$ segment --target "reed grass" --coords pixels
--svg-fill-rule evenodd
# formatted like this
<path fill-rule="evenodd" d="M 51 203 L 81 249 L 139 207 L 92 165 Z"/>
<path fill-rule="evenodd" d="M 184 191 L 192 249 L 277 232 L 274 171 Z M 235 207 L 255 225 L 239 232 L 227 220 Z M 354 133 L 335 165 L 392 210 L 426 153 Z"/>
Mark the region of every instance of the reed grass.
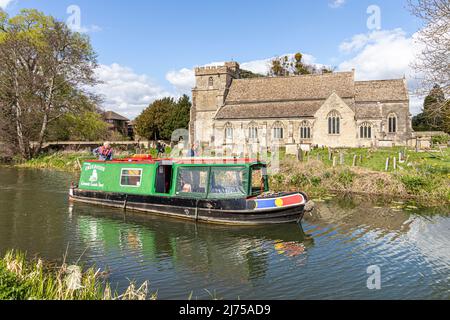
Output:
<path fill-rule="evenodd" d="M 361 167 L 353 167 L 347 164 L 340 166 L 332 167 L 321 161 L 313 160 L 306 162 L 301 162 L 291 158 L 286 158 L 280 162 L 280 171 L 271 177 L 271 188 L 275 191 L 289 190 L 294 191 L 305 191 L 313 198 L 322 198 L 332 193 L 351 193 L 395 197 L 401 199 L 410 199 L 423 206 L 435 206 L 450 205 L 450 179 L 446 173 L 432 173 L 428 171 L 414 170 L 406 170 L 394 172 L 383 172 Z"/>
<path fill-rule="evenodd" d="M 8 251 L 0 261 L 0 300 L 145 300 L 150 299 L 155 300 L 157 297 L 155 293 L 149 293 L 148 282 L 144 282 L 139 288 L 133 281 L 122 295 L 111 289 L 110 284 L 106 281 L 105 276 L 99 269 L 91 268 L 84 270 L 80 267 L 76 265 L 69 265 L 64 262 L 61 266 L 57 266 L 45 264 L 42 259 L 36 258 L 30 261 L 27 260 L 24 253 L 17 251 Z"/>

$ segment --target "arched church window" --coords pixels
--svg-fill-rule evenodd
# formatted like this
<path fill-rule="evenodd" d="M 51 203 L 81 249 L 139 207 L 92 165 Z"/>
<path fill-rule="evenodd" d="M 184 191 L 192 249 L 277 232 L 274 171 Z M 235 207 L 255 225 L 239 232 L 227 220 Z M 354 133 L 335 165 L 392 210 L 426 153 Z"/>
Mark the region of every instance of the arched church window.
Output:
<path fill-rule="evenodd" d="M 214 85 L 214 81 L 213 77 L 209 77 L 208 82 L 208 86 L 211 87 Z"/>
<path fill-rule="evenodd" d="M 251 124 L 248 129 L 249 131 L 248 135 L 249 139 L 257 139 L 258 137 L 258 128 L 256 124 Z"/>
<path fill-rule="evenodd" d="M 228 123 L 225 127 L 225 138 L 229 140 L 232 140 L 233 138 L 233 129 L 232 125 Z"/>
<path fill-rule="evenodd" d="M 328 116 L 328 134 L 333 135 L 331 134 L 336 135 L 340 134 L 340 122 L 341 118 L 340 113 L 334 110 L 330 112 Z"/>
<path fill-rule="evenodd" d="M 370 123 L 366 122 L 364 122 L 360 127 L 360 138 L 365 139 L 371 139 L 372 137 L 372 126 Z"/>
<path fill-rule="evenodd" d="M 397 131 L 397 116 L 394 114 L 390 114 L 388 117 L 388 127 L 389 133 L 396 133 Z"/>
<path fill-rule="evenodd" d="M 284 130 L 283 125 L 279 122 L 278 122 L 274 124 L 273 129 L 273 138 L 276 139 L 283 139 L 284 137 Z"/>
<path fill-rule="evenodd" d="M 309 122 L 307 121 L 303 121 L 300 126 L 300 138 L 303 139 L 310 139 L 311 137 L 311 126 Z"/>

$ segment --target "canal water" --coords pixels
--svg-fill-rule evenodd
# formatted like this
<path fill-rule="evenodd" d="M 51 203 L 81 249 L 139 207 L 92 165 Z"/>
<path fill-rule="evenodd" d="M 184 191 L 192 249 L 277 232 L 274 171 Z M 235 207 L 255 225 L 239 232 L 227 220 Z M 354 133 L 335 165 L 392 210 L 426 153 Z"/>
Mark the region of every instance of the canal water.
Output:
<path fill-rule="evenodd" d="M 78 262 L 86 266 L 94 265 L 110 272 L 108 279 L 120 293 L 128 286 L 130 280 L 135 280 L 138 285 L 148 280 L 152 291 L 157 291 L 159 299 L 288 299 L 450 299 L 450 220 L 448 208 L 431 211 L 396 202 L 382 203 L 370 202 L 365 199 L 330 199 L 317 203 L 317 209 L 312 216 L 307 216 L 301 226 L 295 224 L 261 227 L 225 227 L 202 225 L 159 217 L 146 217 L 117 210 L 82 204 L 69 204 L 67 196 L 68 186 L 77 176 L 61 172 L 0 168 L 0 254 L 11 248 L 26 251 L 29 256 L 38 255 L 48 260 L 61 262 L 66 251 L 69 263 Z M 381 282 L 379 289 L 372 289 L 378 274 Z"/>

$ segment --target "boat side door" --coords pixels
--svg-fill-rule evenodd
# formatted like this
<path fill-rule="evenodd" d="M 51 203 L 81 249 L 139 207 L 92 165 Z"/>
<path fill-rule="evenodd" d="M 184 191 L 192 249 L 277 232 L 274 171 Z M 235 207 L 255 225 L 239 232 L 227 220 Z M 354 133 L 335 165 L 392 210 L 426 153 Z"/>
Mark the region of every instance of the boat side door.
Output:
<path fill-rule="evenodd" d="M 159 194 L 163 194 L 167 195 L 171 193 L 173 177 L 173 163 L 170 161 L 161 161 L 158 165 L 156 169 L 155 180 L 154 189 L 155 187 L 154 193 Z"/>

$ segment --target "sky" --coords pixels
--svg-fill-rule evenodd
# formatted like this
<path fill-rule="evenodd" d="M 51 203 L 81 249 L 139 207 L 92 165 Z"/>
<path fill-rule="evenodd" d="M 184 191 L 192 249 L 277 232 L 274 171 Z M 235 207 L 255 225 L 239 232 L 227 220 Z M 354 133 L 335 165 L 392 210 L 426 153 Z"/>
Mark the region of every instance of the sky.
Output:
<path fill-rule="evenodd" d="M 68 23 L 73 30 L 88 34 L 98 55 L 99 67 L 96 74 L 103 83 L 94 90 L 103 97 L 103 109 L 116 111 L 132 119 L 154 100 L 166 96 L 177 96 L 190 93 L 195 83 L 193 67 L 221 63 L 225 61 L 238 61 L 242 67 L 255 72 L 266 73 L 269 59 L 275 56 L 302 52 L 305 57 L 305 62 L 333 67 L 338 71 L 349 71 L 354 68 L 357 80 L 387 79 L 407 77 L 411 92 L 418 84 L 418 76 L 410 66 L 420 51 L 420 45 L 415 39 L 423 24 L 408 13 L 406 0 L 231 0 L 177 0 L 0 0 L 0 7 L 12 16 L 24 8 L 35 8 Z M 411 95 L 411 111 L 414 115 L 420 111 L 422 98 Z"/>

